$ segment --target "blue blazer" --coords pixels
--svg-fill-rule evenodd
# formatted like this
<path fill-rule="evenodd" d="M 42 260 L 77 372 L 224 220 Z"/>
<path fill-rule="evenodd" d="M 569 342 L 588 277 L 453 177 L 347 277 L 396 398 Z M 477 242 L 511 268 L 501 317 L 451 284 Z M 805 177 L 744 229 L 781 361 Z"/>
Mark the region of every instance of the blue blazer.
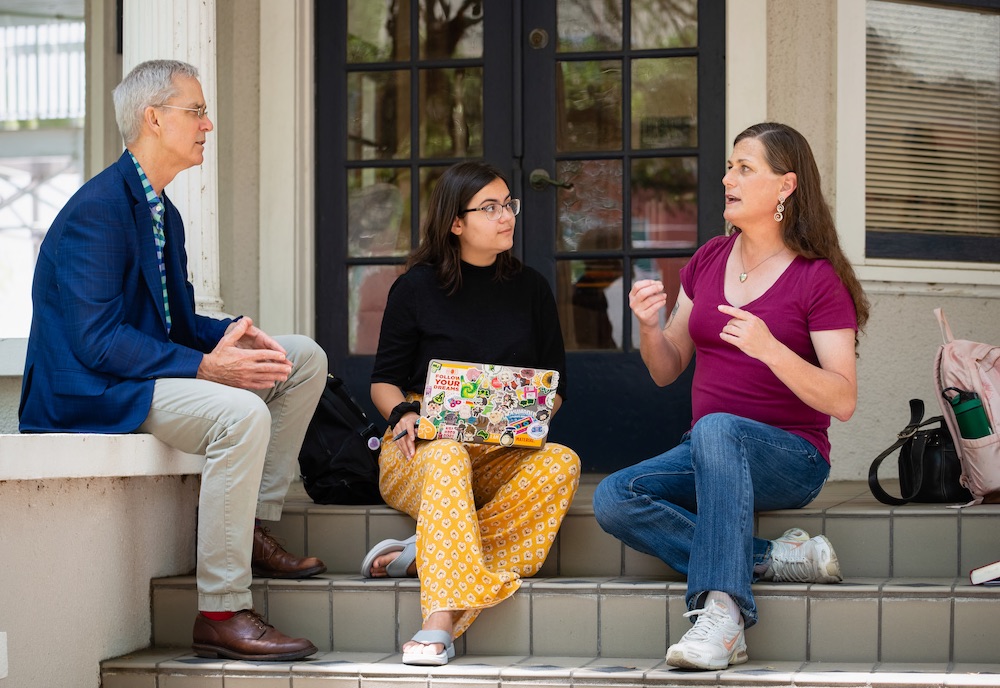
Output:
<path fill-rule="evenodd" d="M 164 193 L 166 246 L 164 258 L 172 324 L 168 338 L 149 206 L 137 172 L 127 152 L 114 164 L 83 185 L 59 213 L 41 245 L 32 288 L 33 311 L 19 410 L 21 432 L 69 431 L 107 433 L 132 432 L 139 427 L 148 414 L 157 377 L 194 377 L 204 353 L 211 352 L 231 322 L 196 315 L 193 286 L 188 282 L 183 222 L 177 210 Z"/>

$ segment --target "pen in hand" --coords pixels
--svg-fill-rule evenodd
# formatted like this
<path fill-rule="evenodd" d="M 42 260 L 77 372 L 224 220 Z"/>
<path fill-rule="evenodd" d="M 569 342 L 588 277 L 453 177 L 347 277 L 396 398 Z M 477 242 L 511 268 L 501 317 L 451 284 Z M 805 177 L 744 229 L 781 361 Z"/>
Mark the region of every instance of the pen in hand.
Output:
<path fill-rule="evenodd" d="M 392 439 L 393 441 L 397 441 L 403 437 L 408 433 L 408 430 L 403 430 L 395 435 Z M 419 418 L 414 424 L 414 431 L 416 428 L 419 423 Z"/>

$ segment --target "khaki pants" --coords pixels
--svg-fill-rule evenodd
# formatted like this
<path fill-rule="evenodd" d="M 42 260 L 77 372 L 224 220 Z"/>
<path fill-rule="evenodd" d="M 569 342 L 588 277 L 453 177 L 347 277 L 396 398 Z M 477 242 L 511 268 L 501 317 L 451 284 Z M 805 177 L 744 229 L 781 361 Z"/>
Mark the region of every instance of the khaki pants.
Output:
<path fill-rule="evenodd" d="M 254 519 L 279 520 L 287 490 L 298 469 L 297 459 L 303 438 L 326 382 L 327 358 L 322 349 L 308 337 L 291 335 L 275 337 L 287 352 L 294 369 L 287 380 L 270 389 L 248 391 L 200 379 L 168 378 L 157 379 L 149 415 L 137 431 L 151 434 L 168 445 L 188 453 L 206 455 L 199 500 L 197 559 L 198 606 L 200 611 L 235 611 L 254 607 L 250 590 Z"/>

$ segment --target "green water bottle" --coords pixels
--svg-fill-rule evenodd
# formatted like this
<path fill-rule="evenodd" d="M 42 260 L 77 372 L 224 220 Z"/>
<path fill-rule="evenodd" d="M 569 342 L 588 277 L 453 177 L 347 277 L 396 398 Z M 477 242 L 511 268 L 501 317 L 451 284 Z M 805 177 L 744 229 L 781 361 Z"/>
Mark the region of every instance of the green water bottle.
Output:
<path fill-rule="evenodd" d="M 962 439 L 977 439 L 993 433 L 987 415 L 978 394 L 974 392 L 962 390 L 954 387 L 948 387 L 941 392 L 944 397 L 952 406 Z M 949 396 L 948 392 L 955 392 L 954 396 Z"/>

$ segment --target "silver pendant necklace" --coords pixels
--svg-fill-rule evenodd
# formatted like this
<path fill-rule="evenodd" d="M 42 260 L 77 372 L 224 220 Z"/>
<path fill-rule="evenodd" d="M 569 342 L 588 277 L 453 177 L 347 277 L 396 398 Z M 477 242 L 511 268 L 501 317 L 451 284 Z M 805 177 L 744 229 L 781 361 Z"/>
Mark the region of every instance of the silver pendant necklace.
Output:
<path fill-rule="evenodd" d="M 739 275 L 739 279 L 740 283 L 744 283 L 747 279 L 750 272 L 751 272 L 767 261 L 783 252 L 785 248 L 784 246 L 776 252 L 761 261 L 756 265 L 748 270 L 745 267 L 745 262 L 743 256 L 743 243 L 741 239 L 740 244 L 740 251 L 741 267 L 743 270 Z"/>

